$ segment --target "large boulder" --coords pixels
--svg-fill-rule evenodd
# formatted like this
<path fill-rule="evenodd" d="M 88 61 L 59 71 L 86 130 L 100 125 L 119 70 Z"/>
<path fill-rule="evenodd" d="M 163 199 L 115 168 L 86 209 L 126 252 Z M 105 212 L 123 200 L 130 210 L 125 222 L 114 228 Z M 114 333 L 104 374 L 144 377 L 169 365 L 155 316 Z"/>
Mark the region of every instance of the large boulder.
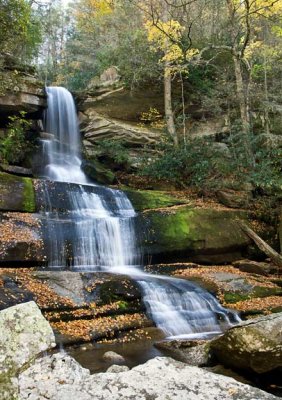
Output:
<path fill-rule="evenodd" d="M 101 399 L 122 400 L 136 399 L 141 400 L 156 399 L 160 400 L 171 399 L 185 400 L 189 399 L 198 400 L 233 400 L 237 399 L 244 400 L 258 399 L 263 400 L 274 400 L 276 397 L 253 387 L 238 382 L 231 378 L 214 374 L 204 370 L 186 365 L 168 358 L 155 358 L 128 371 L 100 373 L 90 376 L 89 371 L 80 367 L 71 357 L 61 354 L 58 354 L 39 360 L 31 367 L 20 375 L 19 381 L 20 385 L 20 400 L 47 398 L 51 400 L 67 400 L 77 398 L 81 400 Z"/>
<path fill-rule="evenodd" d="M 170 259 L 192 261 L 207 263 L 225 263 L 242 258 L 242 254 L 250 242 L 246 235 L 242 232 L 236 222 L 236 218 L 245 218 L 247 215 L 240 211 L 223 210 L 215 208 L 198 208 L 195 206 L 180 206 L 178 207 L 166 208 L 144 212 L 139 217 L 138 225 L 140 246 L 144 249 L 144 253 L 153 257 L 153 261 L 162 262 L 166 262 Z"/>
<path fill-rule="evenodd" d="M 29 366 L 39 354 L 55 346 L 55 340 L 53 332 L 49 324 L 42 315 L 37 305 L 33 302 L 29 302 L 9 308 L 0 312 L 0 358 L 1 362 L 0 373 L 0 399 L 17 399 L 15 378 L 23 367 Z"/>
<path fill-rule="evenodd" d="M 222 336 L 212 342 L 210 346 L 212 351 L 221 363 L 227 366 L 255 372 L 260 374 L 271 371 L 282 367 L 282 313 L 277 313 L 245 322 L 238 326 L 234 327 L 229 330 Z"/>
<path fill-rule="evenodd" d="M 226 190 L 221 190 L 216 193 L 219 202 L 228 207 L 233 208 L 247 208 L 249 205 L 252 198 L 252 194 L 251 192 L 243 191 L 236 191 L 229 189 L 224 189 Z"/>

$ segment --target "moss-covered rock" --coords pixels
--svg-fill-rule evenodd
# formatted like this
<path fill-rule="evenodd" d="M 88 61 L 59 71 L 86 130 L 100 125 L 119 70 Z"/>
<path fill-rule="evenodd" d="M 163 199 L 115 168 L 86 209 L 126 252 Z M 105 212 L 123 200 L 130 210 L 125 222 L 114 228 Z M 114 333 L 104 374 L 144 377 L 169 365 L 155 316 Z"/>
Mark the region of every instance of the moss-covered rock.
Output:
<path fill-rule="evenodd" d="M 25 177 L 21 177 L 5 173 L 0 172 L 0 211 L 5 211 L 35 212 L 36 208 L 35 201 L 35 196 L 32 179 Z"/>
<path fill-rule="evenodd" d="M 186 261 L 192 261 L 213 263 L 220 262 L 225 263 L 239 258 L 244 250 L 249 245 L 249 240 L 237 225 L 236 218 L 245 218 L 246 214 L 244 212 L 236 211 L 222 210 L 211 208 L 197 208 L 190 206 L 182 206 L 171 209 L 168 208 L 148 211 L 143 213 L 139 218 L 139 241 L 145 252 L 157 260 L 166 263 L 171 255 L 174 260 L 186 259 Z"/>
<path fill-rule="evenodd" d="M 185 204 L 188 202 L 184 199 L 177 198 L 172 195 L 162 191 L 145 190 L 141 190 L 125 189 L 123 187 L 123 190 L 127 195 L 136 211 L 141 211 L 160 208 L 168 207 Z"/>
<path fill-rule="evenodd" d="M 227 366 L 233 367 L 237 369 L 249 370 L 258 373 L 265 373 L 282 367 L 282 313 L 280 313 L 258 318 L 258 319 L 246 322 L 239 326 L 232 328 L 222 336 L 215 340 L 210 344 L 210 348 L 220 362 Z"/>
<path fill-rule="evenodd" d="M 115 183 L 116 179 L 115 174 L 109 169 L 105 168 L 102 164 L 97 161 L 90 161 L 92 162 L 86 161 L 83 162 L 81 167 L 84 172 L 89 178 L 98 183 L 103 184 L 111 184 Z"/>

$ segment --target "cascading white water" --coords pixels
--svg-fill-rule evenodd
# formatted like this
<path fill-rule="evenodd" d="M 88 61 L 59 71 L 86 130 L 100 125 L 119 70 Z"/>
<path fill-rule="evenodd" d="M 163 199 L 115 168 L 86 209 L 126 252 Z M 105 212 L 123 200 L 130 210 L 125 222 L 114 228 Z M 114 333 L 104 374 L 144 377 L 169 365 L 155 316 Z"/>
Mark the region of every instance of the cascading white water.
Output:
<path fill-rule="evenodd" d="M 238 318 L 236 314 L 226 310 L 207 292 L 193 284 L 184 280 L 145 274 L 137 267 L 139 256 L 136 250 L 134 227 L 135 212 L 129 200 L 123 192 L 101 187 L 90 183 L 81 169 L 80 144 L 78 125 L 75 107 L 71 94 L 65 88 L 50 87 L 46 90 L 48 94 L 48 108 L 45 120 L 45 130 L 54 135 L 54 140 L 43 141 L 43 151 L 45 155 L 46 165 L 44 169 L 44 177 L 57 182 L 67 182 L 67 186 L 61 185 L 57 197 L 63 196 L 68 206 L 62 213 L 53 205 L 48 184 L 43 185 L 43 195 L 45 202 L 45 208 L 43 218 L 45 218 L 50 252 L 50 266 L 65 267 L 70 264 L 73 268 L 119 273 L 126 273 L 136 279 L 143 291 L 145 304 L 148 312 L 157 325 L 161 329 L 169 336 L 201 337 L 222 332 L 222 322 L 230 326 Z"/>

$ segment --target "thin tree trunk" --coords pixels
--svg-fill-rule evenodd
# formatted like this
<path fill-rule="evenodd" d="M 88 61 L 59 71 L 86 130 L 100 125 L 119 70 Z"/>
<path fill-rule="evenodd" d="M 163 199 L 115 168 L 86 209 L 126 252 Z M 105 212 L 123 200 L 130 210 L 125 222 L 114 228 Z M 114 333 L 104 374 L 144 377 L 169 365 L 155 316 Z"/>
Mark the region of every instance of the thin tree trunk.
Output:
<path fill-rule="evenodd" d="M 168 132 L 173 140 L 175 146 L 178 146 L 179 144 L 178 136 L 176 130 L 173 112 L 172 103 L 172 85 L 171 81 L 172 81 L 170 66 L 169 62 L 165 60 L 164 67 L 164 96 L 165 114 Z M 168 10 L 169 5 L 165 2 L 163 9 L 163 16 L 164 22 L 168 22 L 169 18 L 169 8 Z M 168 38 L 165 46 L 168 48 L 169 47 Z"/>
<path fill-rule="evenodd" d="M 183 128 L 183 137 L 184 147 L 186 148 L 187 143 L 186 130 L 186 117 L 185 102 L 184 87 L 183 76 L 181 71 L 180 71 L 181 89 L 182 107 L 182 116 L 183 122 L 182 120 Z"/>
<path fill-rule="evenodd" d="M 269 105 L 268 86 L 267 67 L 267 62 L 265 52 L 264 53 L 264 86 L 265 98 L 266 104 L 264 108 L 264 115 L 265 129 L 267 134 L 270 134 L 269 112 L 268 109 Z"/>
<path fill-rule="evenodd" d="M 244 84 L 242 72 L 241 61 L 239 57 L 235 54 L 233 54 L 233 58 L 235 74 L 237 96 L 239 104 L 240 110 L 240 114 L 242 126 L 242 131 L 244 140 L 244 144 L 245 152 L 248 158 L 252 161 L 253 157 L 250 140 L 250 120 L 249 116 L 247 100 L 244 88 Z"/>
<path fill-rule="evenodd" d="M 175 126 L 173 111 L 172 106 L 172 95 L 171 74 L 170 69 L 168 65 L 165 65 L 164 72 L 164 93 L 165 113 L 168 131 L 175 145 L 176 146 L 180 145 L 179 144 L 178 138 Z"/>
<path fill-rule="evenodd" d="M 280 268 L 282 268 L 282 256 L 273 249 L 262 239 L 250 228 L 244 223 L 244 222 L 240 221 L 238 223 L 240 227 L 247 235 L 249 237 L 255 242 L 259 249 L 267 255 L 272 261 L 272 262 Z"/>

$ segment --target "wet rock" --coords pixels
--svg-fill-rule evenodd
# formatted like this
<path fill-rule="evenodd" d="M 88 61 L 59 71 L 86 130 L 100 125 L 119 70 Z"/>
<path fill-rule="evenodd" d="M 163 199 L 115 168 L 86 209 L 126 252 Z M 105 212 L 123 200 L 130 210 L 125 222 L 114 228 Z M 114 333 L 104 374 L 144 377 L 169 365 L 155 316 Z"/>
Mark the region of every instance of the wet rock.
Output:
<path fill-rule="evenodd" d="M 23 366 L 28 366 L 36 356 L 50 348 L 55 346 L 55 340 L 53 332 L 50 326 L 41 313 L 35 302 L 31 302 L 22 304 L 0 311 L 0 358 L 1 362 L 0 373 L 0 393 L 3 399 L 17 399 L 17 382 L 16 377 Z"/>
<path fill-rule="evenodd" d="M 104 282 L 99 285 L 99 296 L 102 304 L 106 304 L 115 301 L 129 301 L 141 299 L 141 291 L 137 283 L 129 278 L 128 277 L 120 276 L 119 279 L 116 279 L 116 276 L 109 275 L 108 279 L 104 280 Z"/>
<path fill-rule="evenodd" d="M 84 283 L 82 279 L 81 274 L 69 271 L 37 271 L 33 273 L 33 277 L 41 281 L 54 291 L 58 295 L 70 299 L 74 304 L 77 307 L 85 305 L 85 298 Z"/>
<path fill-rule="evenodd" d="M 2 281 L 2 285 L 0 287 L 0 310 L 2 310 L 14 306 L 18 304 L 25 303 L 34 299 L 34 295 L 30 291 L 25 288 L 21 287 L 16 280 L 9 276 L 2 275 L 1 277 Z"/>
<path fill-rule="evenodd" d="M 112 184 L 116 182 L 116 178 L 114 173 L 109 169 L 107 168 L 97 161 L 83 161 L 81 167 L 85 174 L 91 179 L 95 182 L 108 185 Z"/>
<path fill-rule="evenodd" d="M 232 400 L 236 399 L 245 400 L 259 399 L 264 400 L 273 400 L 277 397 L 250 386 L 237 382 L 231 378 L 217 375 L 195 367 L 188 366 L 180 362 L 175 361 L 169 358 L 155 358 L 144 364 L 127 371 L 113 373 L 109 372 L 89 375 L 89 371 L 84 369 L 68 356 L 57 354 L 37 361 L 34 365 L 20 375 L 20 400 L 46 398 L 53 400 L 68 400 L 73 397 L 81 400 L 102 399 L 110 398 L 112 400 L 127 400 L 132 399 L 145 400 L 151 398 L 162 400 L 167 399 L 174 399 L 185 400 L 189 399 L 202 400 Z"/>
<path fill-rule="evenodd" d="M 43 263 L 46 261 L 46 257 L 43 244 L 41 226 L 37 215 L 20 212 L 14 213 L 0 213 L 0 262 L 4 265 L 16 264 L 19 267 L 28 262 L 30 265 L 36 263 Z"/>
<path fill-rule="evenodd" d="M 48 140 L 53 140 L 55 139 L 55 135 L 50 133 L 44 132 L 40 132 L 40 135 L 39 135 L 41 139 Z"/>
<path fill-rule="evenodd" d="M 205 366 L 209 364 L 210 360 L 209 345 L 209 341 L 197 340 L 188 340 L 180 339 L 178 340 L 166 340 L 154 343 L 154 345 L 159 349 L 166 351 L 169 355 L 178 360 L 186 363 L 193 366 Z"/>
<path fill-rule="evenodd" d="M 249 370 L 258 373 L 265 373 L 282 367 L 282 313 L 278 313 L 272 315 L 261 317 L 241 324 L 228 330 L 224 335 L 211 342 L 211 350 L 215 355 L 224 365 L 244 370 Z"/>
<path fill-rule="evenodd" d="M 3 164 L 0 165 L 0 170 L 14 175 L 21 176 L 25 176 L 30 177 L 33 175 L 31 169 L 18 166 L 9 165 Z"/>
<path fill-rule="evenodd" d="M 111 351 L 109 351 L 105 353 L 104 352 L 103 359 L 106 361 L 113 363 L 124 363 L 125 361 L 124 357 L 115 352 Z"/>

